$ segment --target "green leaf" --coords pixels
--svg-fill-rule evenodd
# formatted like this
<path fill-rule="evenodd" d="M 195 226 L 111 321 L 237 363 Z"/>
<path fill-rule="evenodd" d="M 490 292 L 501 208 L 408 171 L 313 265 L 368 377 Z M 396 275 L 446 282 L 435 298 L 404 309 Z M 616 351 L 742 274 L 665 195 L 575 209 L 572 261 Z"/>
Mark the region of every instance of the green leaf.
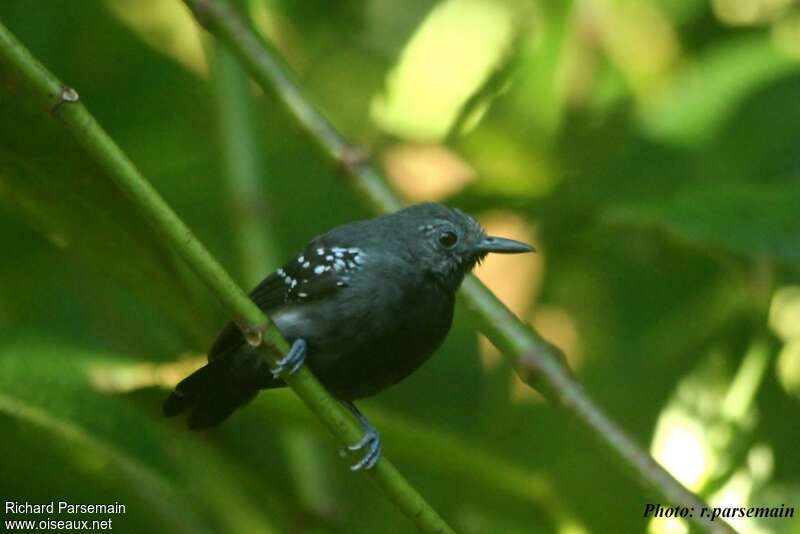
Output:
<path fill-rule="evenodd" d="M 133 205 L 74 140 L 63 129 L 49 109 L 44 109 L 35 97 L 15 80 L 5 64 L 0 63 L 0 123 L 15 126 L 0 128 L 0 209 L 27 223 L 59 249 L 81 260 L 91 268 L 92 274 L 102 274 L 124 284 L 157 305 L 167 324 L 175 322 L 174 330 L 182 331 L 186 339 L 200 339 L 203 316 L 197 316 L 182 268 L 177 265 L 172 254 L 165 248 L 152 228 Z M 16 261 L 17 257 L 7 257 L 9 263 Z"/>
<path fill-rule="evenodd" d="M 643 108 L 640 117 L 645 129 L 656 138 L 681 145 L 697 145 L 713 139 L 728 119 L 748 96 L 775 80 L 800 71 L 800 62 L 777 50 L 767 34 L 725 40 L 680 69 L 663 91 Z"/>
<path fill-rule="evenodd" d="M 38 473 L 49 479 L 29 480 L 38 472 L 29 468 L 43 459 L 30 451 L 43 447 L 46 457 L 60 455 L 91 484 L 109 489 L 100 495 L 108 502 L 120 501 L 127 506 L 137 521 L 146 521 L 156 531 L 181 532 L 237 531 L 270 533 L 277 530 L 242 487 L 253 486 L 249 478 L 192 434 L 172 429 L 141 412 L 127 399 L 102 394 L 93 388 L 88 377 L 88 370 L 96 363 L 120 357 L 41 343 L 20 344 L 0 346 L 0 413 L 22 423 L 9 433 L 4 432 L 4 439 L 16 444 L 14 449 L 15 464 L 2 467 L 5 484 L 17 477 L 26 477 L 25 485 L 48 489 L 51 473 Z M 19 443 L 30 439 L 30 428 L 47 438 L 44 444 L 39 439 L 33 448 L 18 447 Z M 56 472 L 57 478 L 68 469 L 61 465 Z M 45 495 L 39 490 L 39 497 L 53 499 L 59 495 Z M 125 516 L 119 516 L 118 525 L 124 527 Z M 5 487 L 4 494 L 13 494 L 12 488 Z"/>
<path fill-rule="evenodd" d="M 767 258 L 788 262 L 797 262 L 800 258 L 800 189 L 794 186 L 781 187 L 742 183 L 720 186 L 714 189 L 698 189 L 679 194 L 660 204 L 619 206 L 610 208 L 605 212 L 605 220 L 609 222 L 654 227 L 695 245 L 721 248 L 730 252 L 756 258 Z"/>

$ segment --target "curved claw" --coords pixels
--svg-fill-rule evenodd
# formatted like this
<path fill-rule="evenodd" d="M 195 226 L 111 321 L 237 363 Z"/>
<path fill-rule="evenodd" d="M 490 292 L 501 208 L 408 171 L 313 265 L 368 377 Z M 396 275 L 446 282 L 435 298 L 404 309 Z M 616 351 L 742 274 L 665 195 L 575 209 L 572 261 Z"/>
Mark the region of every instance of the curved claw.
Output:
<path fill-rule="evenodd" d="M 351 466 L 351 471 L 358 471 L 363 469 L 368 470 L 375 466 L 379 459 L 381 454 L 381 440 L 377 431 L 373 427 L 365 428 L 364 436 L 355 444 L 348 446 L 348 451 L 358 451 L 368 446 L 367 452 L 361 460 Z"/>
<path fill-rule="evenodd" d="M 377 430 L 369 422 L 366 418 L 351 401 L 343 401 L 342 404 L 356 417 L 364 432 L 362 438 L 356 443 L 347 447 L 347 450 L 342 450 L 343 456 L 349 451 L 357 451 L 367 447 L 368 449 L 363 458 L 351 466 L 351 471 L 367 470 L 373 468 L 377 463 L 381 455 L 381 439 Z"/>
<path fill-rule="evenodd" d="M 288 353 L 282 358 L 276 362 L 276 366 L 269 370 L 274 378 L 278 378 L 282 374 L 286 372 L 290 375 L 294 373 L 303 365 L 306 354 L 306 343 L 304 339 L 297 339 L 294 342 Z"/>

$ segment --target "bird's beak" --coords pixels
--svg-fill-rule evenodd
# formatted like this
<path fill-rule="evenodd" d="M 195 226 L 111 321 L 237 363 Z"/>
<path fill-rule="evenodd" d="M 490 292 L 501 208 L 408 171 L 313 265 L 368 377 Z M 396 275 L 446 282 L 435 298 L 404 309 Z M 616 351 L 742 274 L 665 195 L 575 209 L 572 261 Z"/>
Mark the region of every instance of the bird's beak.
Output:
<path fill-rule="evenodd" d="M 482 254 L 493 253 L 514 254 L 519 253 L 534 252 L 535 248 L 527 244 L 514 240 L 500 237 L 488 236 L 475 246 L 474 251 Z"/>

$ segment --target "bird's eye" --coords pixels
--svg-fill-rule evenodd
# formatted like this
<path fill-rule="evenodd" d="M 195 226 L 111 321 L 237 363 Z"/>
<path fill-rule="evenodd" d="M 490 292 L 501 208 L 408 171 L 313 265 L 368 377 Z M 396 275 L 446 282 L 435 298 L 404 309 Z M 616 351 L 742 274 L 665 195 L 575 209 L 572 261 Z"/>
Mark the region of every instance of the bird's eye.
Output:
<path fill-rule="evenodd" d="M 440 234 L 438 239 L 439 243 L 446 248 L 452 248 L 458 242 L 458 238 L 457 234 L 451 231 L 445 231 Z"/>

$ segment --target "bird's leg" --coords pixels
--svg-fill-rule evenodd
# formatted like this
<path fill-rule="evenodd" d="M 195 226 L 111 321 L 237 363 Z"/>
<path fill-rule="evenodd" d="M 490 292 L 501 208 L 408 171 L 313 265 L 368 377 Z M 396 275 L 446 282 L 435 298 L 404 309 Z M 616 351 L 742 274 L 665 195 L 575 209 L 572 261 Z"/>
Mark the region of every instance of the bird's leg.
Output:
<path fill-rule="evenodd" d="M 342 401 L 342 404 L 356 417 L 364 432 L 363 437 L 355 444 L 348 446 L 348 451 L 357 451 L 367 447 L 369 448 L 363 458 L 351 466 L 351 471 L 356 471 L 364 469 L 368 470 L 375 466 L 379 459 L 381 454 L 381 438 L 376 428 L 370 424 L 368 420 L 352 402 L 348 401 Z"/>
<path fill-rule="evenodd" d="M 269 370 L 274 378 L 278 378 L 283 373 L 293 374 L 301 367 L 304 362 L 306 354 L 306 341 L 301 338 L 295 340 L 287 354 L 282 358 L 276 362 L 276 366 Z"/>

